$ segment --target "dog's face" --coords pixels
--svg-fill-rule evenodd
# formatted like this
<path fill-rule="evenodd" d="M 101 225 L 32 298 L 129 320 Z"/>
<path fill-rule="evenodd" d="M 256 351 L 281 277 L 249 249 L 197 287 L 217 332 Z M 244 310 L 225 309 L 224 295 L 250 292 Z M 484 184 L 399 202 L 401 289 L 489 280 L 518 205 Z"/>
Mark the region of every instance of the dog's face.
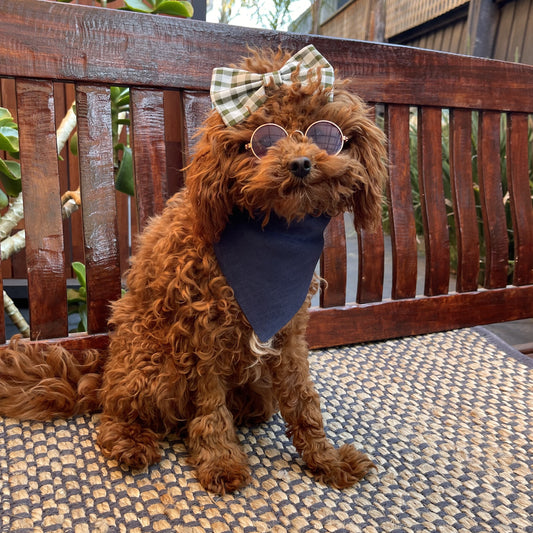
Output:
<path fill-rule="evenodd" d="M 268 99 L 261 107 L 241 123 L 231 127 L 226 126 L 215 110 L 208 118 L 187 176 L 187 185 L 193 206 L 197 209 L 197 231 L 208 241 L 215 242 L 235 207 L 268 217 L 272 211 L 289 221 L 302 219 L 306 215 L 337 215 L 347 210 L 353 213 L 356 227 L 369 228 L 380 219 L 382 186 L 386 173 L 384 135 L 368 116 L 368 109 L 360 99 L 344 88 L 345 84 L 337 84 L 333 91 L 334 99 L 330 101 L 330 91 L 316 83 L 294 84 L 267 88 Z M 277 70 L 289 57 L 280 53 L 250 57 L 242 67 L 250 71 L 261 73 Z M 335 135 L 335 147 L 327 150 L 315 134 L 317 129 L 323 126 Z M 269 141 L 270 135 L 265 135 L 264 124 L 275 124 L 270 129 L 274 137 L 274 142 Z M 261 137 L 267 137 L 267 149 Z"/>

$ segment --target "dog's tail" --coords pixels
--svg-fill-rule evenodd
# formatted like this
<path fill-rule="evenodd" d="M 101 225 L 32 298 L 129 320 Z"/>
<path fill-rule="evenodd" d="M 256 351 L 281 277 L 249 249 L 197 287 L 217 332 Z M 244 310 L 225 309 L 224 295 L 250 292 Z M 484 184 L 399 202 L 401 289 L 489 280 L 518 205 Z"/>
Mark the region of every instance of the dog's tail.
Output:
<path fill-rule="evenodd" d="M 6 348 L 0 352 L 0 415 L 22 419 L 45 420 L 96 411 L 100 408 L 99 392 L 105 353 L 95 350 L 87 350 L 78 357 L 58 345 L 34 345 L 15 337 Z"/>

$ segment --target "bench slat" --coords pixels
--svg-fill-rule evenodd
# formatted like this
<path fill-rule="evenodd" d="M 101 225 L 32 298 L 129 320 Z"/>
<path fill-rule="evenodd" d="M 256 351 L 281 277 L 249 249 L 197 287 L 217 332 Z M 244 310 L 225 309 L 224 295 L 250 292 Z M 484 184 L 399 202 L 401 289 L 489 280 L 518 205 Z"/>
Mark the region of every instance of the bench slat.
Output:
<path fill-rule="evenodd" d="M 196 141 L 195 136 L 211 109 L 211 101 L 209 96 L 206 92 L 194 91 L 183 91 L 182 95 L 183 121 L 183 146 L 185 163 L 188 164 Z"/>
<path fill-rule="evenodd" d="M 111 105 L 109 88 L 100 86 L 78 85 L 76 89 L 76 102 L 78 125 L 78 135 L 80 170 L 80 188 L 83 205 L 83 219 L 87 292 L 88 333 L 99 333 L 107 330 L 107 321 L 109 314 L 109 301 L 120 297 L 120 262 L 118 245 L 117 212 L 115 196 L 113 158 L 113 145 L 111 123 Z"/>
<path fill-rule="evenodd" d="M 150 17 L 122 11 L 100 14 L 91 7 L 26 0 L 0 3 L 0 18 L 3 23 L 0 29 L 0 70 L 7 75 L 70 79 L 74 81 L 100 82 L 124 85 L 208 90 L 212 68 L 234 63 L 247 54 L 246 45 L 253 45 L 259 49 L 283 47 L 295 52 L 309 43 L 309 36 L 238 27 L 165 17 Z M 367 101 L 448 107 L 481 108 L 533 112 L 533 99 L 523 98 L 533 84 L 533 67 L 404 47 L 314 36 L 313 43 L 343 77 L 353 77 L 356 81 L 355 89 Z M 51 21 L 44 26 L 42 20 Z"/>
<path fill-rule="evenodd" d="M 322 309 L 312 308 L 307 334 L 309 347 L 316 348 L 422 334 L 497 322 L 504 316 L 509 320 L 516 320 L 533 316 L 533 285 L 517 287 L 508 287 L 494 290 L 452 294 L 403 300 L 390 300 L 369 304 Z"/>
<path fill-rule="evenodd" d="M 515 285 L 533 284 L 533 213 L 531 199 L 532 194 L 529 183 L 528 142 L 528 116 L 524 114 L 511 113 L 508 117 L 507 144 L 507 178 L 510 197 L 514 236 L 514 253 L 515 259 L 513 281 Z"/>
<path fill-rule="evenodd" d="M 447 293 L 449 285 L 450 265 L 449 238 L 446 212 L 445 207 L 442 171 L 442 145 L 441 110 L 437 108 L 420 108 L 418 116 L 418 165 L 421 208 L 424 232 L 426 263 L 425 285 L 424 294 L 428 296 Z"/>
<path fill-rule="evenodd" d="M 476 213 L 476 208 L 472 177 L 472 151 L 471 146 L 472 122 L 472 114 L 468 111 L 454 109 L 450 111 L 450 136 L 449 140 L 450 148 L 450 177 L 455 219 L 457 246 L 457 274 L 456 291 L 464 292 L 477 290 L 479 271 L 479 236 Z"/>
<path fill-rule="evenodd" d="M 164 96 L 162 91 L 145 90 L 134 88 L 130 90 L 131 131 L 132 147 L 134 162 L 136 191 L 140 191 L 136 196 L 140 229 L 144 227 L 149 218 L 162 212 L 168 196 L 166 174 L 166 157 L 164 115 Z"/>
<path fill-rule="evenodd" d="M 63 231 L 61 211 L 53 87 L 51 81 L 28 80 L 18 79 L 16 85 L 20 150 L 20 158 L 24 204 L 26 236 L 26 253 L 30 316 L 31 322 L 31 339 L 66 336 L 68 330 L 67 315 L 66 282 Z"/>
<path fill-rule="evenodd" d="M 358 231 L 358 279 L 356 299 L 357 303 L 363 303 L 378 302 L 382 300 L 383 293 L 384 271 L 384 238 L 382 226 L 378 226 L 373 232 L 362 230 Z"/>
<path fill-rule="evenodd" d="M 6 339 L 6 328 L 5 326 L 6 314 L 4 311 L 0 320 L 0 344 L 5 343 Z M 1 274 L 1 258 L 0 260 L 0 304 L 2 309 L 4 309 L 3 286 L 3 277 Z"/>
<path fill-rule="evenodd" d="M 391 298 L 396 299 L 410 298 L 416 296 L 417 270 L 417 255 L 416 228 L 413 207 L 413 199 L 410 178 L 409 127 L 410 111 L 408 106 L 400 105 L 388 105 L 386 113 L 386 130 L 389 148 L 390 176 L 388 187 L 390 229 L 392 252 L 392 287 Z"/>
<path fill-rule="evenodd" d="M 323 252 L 320 259 L 320 269 L 321 275 L 327 282 L 321 285 L 320 300 L 321 307 L 330 307 L 344 305 L 346 300 L 347 261 L 346 242 L 344 216 L 341 214 L 330 221 L 324 233 L 325 243 Z"/>
<path fill-rule="evenodd" d="M 478 139 L 478 173 L 485 245 L 485 277 L 484 284 L 485 288 L 493 288 L 504 287 L 507 283 L 508 259 L 508 241 L 502 187 L 500 164 L 500 113 L 488 111 L 479 112 Z"/>

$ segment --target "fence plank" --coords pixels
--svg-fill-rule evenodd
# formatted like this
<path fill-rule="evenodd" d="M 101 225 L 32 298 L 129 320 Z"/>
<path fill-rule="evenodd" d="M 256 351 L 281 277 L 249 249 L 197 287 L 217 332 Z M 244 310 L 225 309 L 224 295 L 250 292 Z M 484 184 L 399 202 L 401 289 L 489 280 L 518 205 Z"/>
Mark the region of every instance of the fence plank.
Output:
<path fill-rule="evenodd" d="M 76 93 L 76 100 L 78 123 L 78 135 L 80 170 L 80 187 L 83 205 L 83 224 L 85 240 L 85 258 L 87 282 L 88 333 L 98 333 L 106 331 L 109 312 L 109 301 L 120 297 L 120 269 L 116 215 L 117 211 L 115 198 L 110 93 L 109 88 L 100 86 L 78 85 Z"/>
<path fill-rule="evenodd" d="M 20 158 L 26 229 L 26 249 L 31 339 L 42 338 L 61 337 L 66 335 L 68 331 L 64 247 L 60 195 L 54 109 L 53 86 L 52 82 L 46 81 L 18 79 L 16 85 L 20 148 Z"/>
<path fill-rule="evenodd" d="M 510 113 L 507 119 L 507 180 L 510 197 L 514 239 L 514 253 L 515 259 L 513 281 L 515 285 L 533 284 L 533 213 L 531 199 L 532 192 L 530 188 L 529 178 L 528 145 L 528 118 L 527 114 Z"/>
<path fill-rule="evenodd" d="M 392 287 L 391 298 L 396 299 L 408 298 L 416 296 L 417 270 L 417 254 L 416 227 L 414 215 L 412 189 L 410 181 L 409 123 L 410 111 L 408 106 L 396 105 L 388 105 L 386 112 L 386 131 L 388 139 L 390 170 L 390 178 L 388 182 L 389 212 L 392 253 Z"/>
<path fill-rule="evenodd" d="M 424 293 L 428 296 L 447 293 L 449 285 L 450 265 L 449 237 L 447 222 L 442 174 L 442 145 L 441 110 L 437 108 L 420 108 L 418 116 L 418 164 L 421 207 L 424 232 L 426 263 L 425 288 Z"/>
<path fill-rule="evenodd" d="M 478 174 L 481 202 L 485 248 L 485 274 L 484 287 L 489 288 L 504 287 L 507 283 L 508 257 L 508 239 L 503 197 L 500 164 L 500 113 L 488 111 L 479 113 L 478 139 Z"/>
<path fill-rule="evenodd" d="M 456 290 L 460 292 L 473 291 L 478 288 L 479 264 L 479 234 L 477 225 L 476 208 L 472 177 L 472 154 L 471 147 L 472 117 L 471 112 L 463 110 L 450 110 L 450 133 L 450 178 L 453 201 L 457 244 L 457 275 Z"/>
<path fill-rule="evenodd" d="M 166 176 L 166 160 L 163 91 L 144 90 L 132 88 L 130 92 L 131 130 L 132 146 L 134 162 L 136 190 L 141 192 L 136 197 L 140 230 L 144 227 L 149 218 L 161 212 L 168 198 Z"/>

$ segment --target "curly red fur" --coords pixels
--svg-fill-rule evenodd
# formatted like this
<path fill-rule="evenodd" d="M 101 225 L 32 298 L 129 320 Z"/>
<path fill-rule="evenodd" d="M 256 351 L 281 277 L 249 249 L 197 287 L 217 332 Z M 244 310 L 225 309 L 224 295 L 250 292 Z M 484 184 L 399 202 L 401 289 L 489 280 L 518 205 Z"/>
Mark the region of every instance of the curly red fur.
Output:
<path fill-rule="evenodd" d="M 102 371 L 102 354 L 90 352 L 80 361 L 58 346 L 40 352 L 16 340 L 0 356 L 0 412 L 6 415 L 41 419 L 99 409 L 103 411 L 97 439 L 104 455 L 137 469 L 160 460 L 159 440 L 180 426 L 185 426 L 191 461 L 203 486 L 218 493 L 235 490 L 249 482 L 249 469 L 235 432 L 235 424 L 265 421 L 279 408 L 298 451 L 320 480 L 340 488 L 350 486 L 364 475 L 373 463 L 350 445 L 337 449 L 326 440 L 318 396 L 309 377 L 305 336 L 310 297 L 318 288 L 314 280 L 306 302 L 292 320 L 266 345 L 261 345 L 238 305 L 218 265 L 213 248 L 234 209 L 263 213 L 266 219 L 273 212 L 291 222 L 309 215 L 353 213 L 356 228 L 370 228 L 380 220 L 382 183 L 386 173 L 384 136 L 371 120 L 364 102 L 347 90 L 347 83 L 337 83 L 330 102 L 330 91 L 315 83 L 268 87 L 268 101 L 241 124 L 226 128 L 216 111 L 211 113 L 202 129 L 193 160 L 187 170 L 186 187 L 171 199 L 163 213 L 152 220 L 143 233 L 127 279 L 128 292 L 112 306 L 110 349 Z M 304 129 L 319 119 L 336 122 L 349 139 L 340 153 L 332 157 L 301 135 L 290 136 L 277 142 L 260 161 L 244 148 L 257 126 L 272 121 L 291 132 Z M 253 55 L 243 67 L 263 73 L 280 67 L 288 55 L 280 51 Z M 311 161 L 311 172 L 303 180 L 290 172 L 290 161 L 303 155 Z"/>

